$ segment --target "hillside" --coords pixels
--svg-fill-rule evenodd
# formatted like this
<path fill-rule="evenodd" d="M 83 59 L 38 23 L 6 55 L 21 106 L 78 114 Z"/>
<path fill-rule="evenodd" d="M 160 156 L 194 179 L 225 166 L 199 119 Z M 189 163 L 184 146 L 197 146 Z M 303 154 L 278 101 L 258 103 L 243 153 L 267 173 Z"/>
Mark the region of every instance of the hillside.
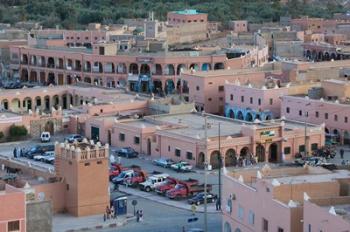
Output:
<path fill-rule="evenodd" d="M 333 13 L 346 11 L 342 4 L 348 1 L 332 0 L 321 0 L 317 1 L 313 0 L 291 0 L 286 4 L 281 4 L 279 0 L 218 0 L 214 1 L 202 0 L 97 0 L 8 0 L 4 1 L 0 1 L 0 22 L 11 23 L 28 20 L 33 20 L 42 22 L 45 27 L 53 27 L 56 25 L 60 25 L 66 28 L 82 28 L 87 24 L 91 22 L 118 23 L 123 18 L 127 18 L 146 17 L 149 11 L 154 11 L 156 18 L 164 20 L 168 11 L 190 8 L 194 8 L 200 11 L 208 13 L 210 20 L 219 21 L 223 22 L 224 24 L 233 19 L 246 19 L 252 22 L 275 21 L 279 20 L 279 17 L 288 14 L 294 17 L 305 15 L 316 17 L 321 17 L 330 18 Z"/>

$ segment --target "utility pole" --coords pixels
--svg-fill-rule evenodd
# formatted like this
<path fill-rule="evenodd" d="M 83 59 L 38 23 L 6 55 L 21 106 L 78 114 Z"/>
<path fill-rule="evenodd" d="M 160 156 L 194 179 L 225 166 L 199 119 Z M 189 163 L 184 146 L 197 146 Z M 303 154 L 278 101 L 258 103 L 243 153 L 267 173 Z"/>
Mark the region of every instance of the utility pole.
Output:
<path fill-rule="evenodd" d="M 305 150 L 304 148 L 305 153 L 305 157 L 307 157 L 307 123 L 305 119 L 304 128 L 304 138 L 305 138 L 304 142 Z"/>
<path fill-rule="evenodd" d="M 205 119 L 204 121 L 205 125 L 205 159 L 204 166 L 205 170 L 204 183 L 204 232 L 208 232 L 207 223 L 207 187 L 208 163 L 207 152 L 208 144 L 207 125 L 207 117 L 208 116 L 204 115 Z"/>
<path fill-rule="evenodd" d="M 218 135 L 219 137 L 218 142 L 219 150 L 218 148 L 219 154 L 218 153 L 219 157 L 218 156 L 219 163 L 219 171 L 218 175 L 219 181 L 218 179 L 219 186 L 219 190 L 218 203 L 217 203 L 219 207 L 218 208 L 220 211 L 221 209 L 221 186 L 222 188 L 221 179 L 222 164 L 221 147 L 221 124 L 219 121 L 218 128 Z"/>

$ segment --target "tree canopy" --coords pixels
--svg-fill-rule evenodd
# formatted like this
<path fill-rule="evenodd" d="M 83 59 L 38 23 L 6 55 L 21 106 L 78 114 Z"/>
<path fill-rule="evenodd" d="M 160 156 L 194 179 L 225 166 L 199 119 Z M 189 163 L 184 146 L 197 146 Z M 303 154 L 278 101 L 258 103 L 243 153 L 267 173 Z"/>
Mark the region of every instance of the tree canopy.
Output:
<path fill-rule="evenodd" d="M 9 0 L 5 1 L 0 1 L 0 22 L 11 23 L 28 20 L 39 21 L 46 27 L 52 27 L 59 25 L 67 29 L 80 28 L 91 22 L 114 23 L 120 22 L 122 18 L 131 18 L 146 17 L 150 11 L 154 11 L 156 19 L 166 20 L 167 11 L 180 10 L 190 7 L 209 14 L 209 20 L 215 21 L 219 21 L 225 24 L 230 20 L 246 19 L 250 22 L 257 23 L 268 21 L 278 21 L 280 16 L 288 15 L 294 17 L 306 15 L 313 17 L 331 18 L 334 13 L 342 12 L 346 11 L 337 0 L 320 0 L 312 3 L 306 3 L 302 0 L 289 0 L 288 4 L 282 5 L 279 0 L 205 0 L 97 0 Z"/>

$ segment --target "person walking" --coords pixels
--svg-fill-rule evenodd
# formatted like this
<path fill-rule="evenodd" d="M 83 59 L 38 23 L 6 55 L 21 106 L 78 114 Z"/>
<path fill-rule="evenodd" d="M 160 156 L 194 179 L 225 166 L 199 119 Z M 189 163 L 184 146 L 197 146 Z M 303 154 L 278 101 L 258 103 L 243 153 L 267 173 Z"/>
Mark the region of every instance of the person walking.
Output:
<path fill-rule="evenodd" d="M 13 151 L 13 157 L 16 158 L 18 157 L 16 157 L 17 155 L 17 148 L 15 147 Z"/>
<path fill-rule="evenodd" d="M 136 217 L 138 223 L 140 220 L 140 213 L 138 209 L 136 212 Z"/>
<path fill-rule="evenodd" d="M 340 149 L 340 156 L 342 160 L 344 157 L 344 150 L 342 149 Z"/>
<path fill-rule="evenodd" d="M 143 221 L 143 212 L 141 209 L 139 212 L 139 221 Z"/>
<path fill-rule="evenodd" d="M 217 211 L 221 210 L 221 205 L 220 198 L 217 198 L 216 203 L 216 209 Z"/>

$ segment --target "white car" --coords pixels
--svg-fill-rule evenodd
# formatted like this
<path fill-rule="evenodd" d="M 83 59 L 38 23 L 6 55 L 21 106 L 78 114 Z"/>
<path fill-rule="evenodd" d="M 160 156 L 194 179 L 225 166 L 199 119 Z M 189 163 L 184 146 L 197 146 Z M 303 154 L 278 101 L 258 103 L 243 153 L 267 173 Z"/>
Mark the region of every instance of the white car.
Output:
<path fill-rule="evenodd" d="M 51 139 L 50 132 L 42 132 L 40 138 L 42 143 L 43 142 L 50 142 Z"/>
<path fill-rule="evenodd" d="M 151 192 L 150 191 L 155 189 L 156 187 L 165 183 L 166 183 L 166 179 L 170 176 L 167 174 L 159 174 L 151 176 L 146 180 L 146 181 L 139 184 L 141 190 L 143 190 L 147 192 Z"/>
<path fill-rule="evenodd" d="M 194 167 L 187 162 L 185 161 L 180 161 L 180 162 L 173 164 L 169 167 L 172 167 L 170 168 L 176 171 L 183 172 L 190 172 L 193 168 Z"/>
<path fill-rule="evenodd" d="M 47 156 L 43 158 L 45 163 L 54 164 L 55 160 L 55 155 L 50 155 L 48 156 Z"/>
<path fill-rule="evenodd" d="M 37 161 L 45 162 L 45 158 L 51 156 L 53 156 L 54 158 L 55 154 L 54 151 L 48 151 L 44 153 L 43 154 L 34 156 L 34 160 Z"/>

